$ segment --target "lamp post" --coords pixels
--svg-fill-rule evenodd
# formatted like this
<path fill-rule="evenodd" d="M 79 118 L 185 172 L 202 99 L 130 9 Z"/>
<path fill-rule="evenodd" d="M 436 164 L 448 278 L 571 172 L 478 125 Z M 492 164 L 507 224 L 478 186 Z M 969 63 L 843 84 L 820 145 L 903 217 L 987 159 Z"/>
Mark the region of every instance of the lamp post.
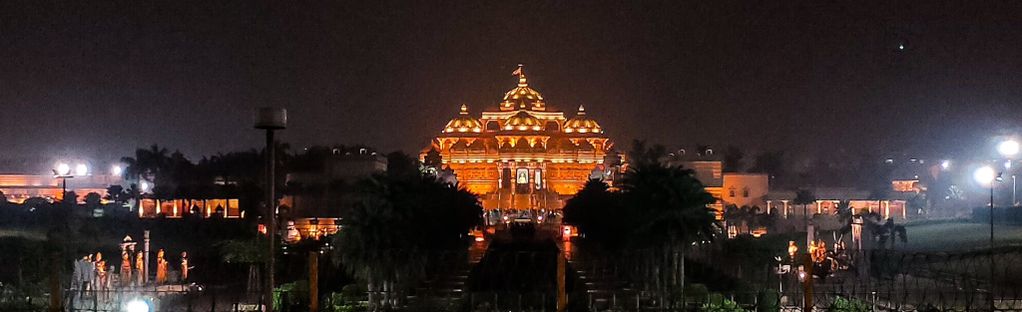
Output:
<path fill-rule="evenodd" d="M 267 230 L 269 245 L 269 257 L 267 262 L 265 296 L 266 303 L 264 311 L 273 312 L 273 299 L 275 254 L 276 232 L 277 232 L 276 223 L 275 176 L 275 154 L 274 131 L 277 130 L 285 129 L 287 121 L 285 109 L 281 108 L 264 107 L 258 109 L 256 113 L 254 128 L 265 130 L 266 146 L 265 151 L 266 155 L 267 195 L 266 201 L 267 215 Z"/>
<path fill-rule="evenodd" d="M 1012 161 L 1019 153 L 1021 148 L 1019 142 L 1013 139 L 1008 139 L 998 143 L 997 150 L 1002 157 L 1007 158 L 1005 165 L 1005 170 L 1012 171 Z M 1017 201 L 1016 193 L 1017 187 L 1016 180 L 1016 176 L 1013 172 L 1011 175 L 1012 179 L 1012 206 L 1016 205 Z"/>
<path fill-rule="evenodd" d="M 61 179 L 61 188 L 62 186 L 61 200 L 62 204 L 66 204 L 67 186 L 67 179 L 73 178 L 76 176 L 84 176 L 88 174 L 88 166 L 84 164 L 78 164 L 75 166 L 73 171 L 69 164 L 61 162 L 57 164 L 55 168 L 52 170 L 55 178 Z"/>
<path fill-rule="evenodd" d="M 994 259 L 993 254 L 994 250 L 994 192 L 995 182 L 999 182 L 1002 180 L 1001 173 L 997 172 L 990 166 L 985 166 L 976 170 L 973 177 L 978 183 L 988 185 L 990 190 L 989 205 L 989 219 L 990 227 L 989 246 L 990 250 L 989 261 L 989 272 L 991 285 L 990 289 L 991 299 L 991 310 L 994 311 L 993 295 L 994 277 Z"/>

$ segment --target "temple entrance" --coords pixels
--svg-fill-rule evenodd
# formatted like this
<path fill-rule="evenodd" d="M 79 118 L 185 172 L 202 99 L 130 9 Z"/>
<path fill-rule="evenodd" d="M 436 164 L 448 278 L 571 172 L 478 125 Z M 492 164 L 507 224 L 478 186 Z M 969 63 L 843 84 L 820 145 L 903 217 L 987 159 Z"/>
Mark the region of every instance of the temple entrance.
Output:
<path fill-rule="evenodd" d="M 531 193 L 532 189 L 531 190 L 529 170 L 525 168 L 518 168 L 516 173 L 515 186 L 515 192 L 518 194 L 524 194 Z"/>

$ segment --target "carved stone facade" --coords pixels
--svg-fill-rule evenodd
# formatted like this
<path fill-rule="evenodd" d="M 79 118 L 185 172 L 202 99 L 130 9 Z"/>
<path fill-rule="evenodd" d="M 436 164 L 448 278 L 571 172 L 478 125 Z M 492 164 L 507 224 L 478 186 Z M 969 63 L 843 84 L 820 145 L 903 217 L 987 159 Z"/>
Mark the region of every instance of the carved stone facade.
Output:
<path fill-rule="evenodd" d="M 521 66 L 515 73 L 518 77 L 518 85 L 506 93 L 496 110 L 484 111 L 479 118 L 470 116 L 467 105 L 462 105 L 459 116 L 451 120 L 419 157 L 424 160 L 431 151 L 438 151 L 443 166 L 454 170 L 459 185 L 481 196 L 485 209 L 560 209 L 565 199 L 576 193 L 596 170 L 603 171 L 604 158 L 613 146 L 598 123 L 585 115 L 585 109 L 580 105 L 575 116 L 567 118 L 564 112 L 549 109 L 540 93 L 530 87 Z"/>

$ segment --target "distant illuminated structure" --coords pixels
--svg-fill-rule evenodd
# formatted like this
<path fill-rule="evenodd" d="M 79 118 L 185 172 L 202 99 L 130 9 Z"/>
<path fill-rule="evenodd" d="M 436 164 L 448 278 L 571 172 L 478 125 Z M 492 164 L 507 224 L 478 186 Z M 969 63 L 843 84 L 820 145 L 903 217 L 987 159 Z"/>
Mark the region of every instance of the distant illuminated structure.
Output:
<path fill-rule="evenodd" d="M 497 110 L 482 112 L 481 118 L 471 117 L 467 105 L 462 105 L 458 116 L 449 121 L 441 132 L 421 154 L 420 158 L 430 167 L 453 170 L 459 185 L 481 196 L 485 209 L 561 209 L 564 200 L 577 192 L 590 177 L 600 177 L 605 171 L 604 160 L 613 145 L 598 122 L 587 116 L 584 107 L 579 106 L 576 115 L 567 119 L 564 112 L 550 109 L 541 94 L 529 86 L 524 70 L 520 65 L 514 73 L 518 78 L 518 85 L 504 95 Z"/>

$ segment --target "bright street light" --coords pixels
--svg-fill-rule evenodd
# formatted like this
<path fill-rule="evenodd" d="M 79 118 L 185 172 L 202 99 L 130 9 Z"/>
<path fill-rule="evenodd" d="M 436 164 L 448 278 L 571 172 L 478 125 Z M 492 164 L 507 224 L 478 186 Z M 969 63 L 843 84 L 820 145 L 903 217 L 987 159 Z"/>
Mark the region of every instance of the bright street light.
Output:
<path fill-rule="evenodd" d="M 113 165 L 111 169 L 111 174 L 115 176 L 121 176 L 123 172 L 123 168 L 119 165 Z"/>
<path fill-rule="evenodd" d="M 87 165 L 83 164 L 80 163 L 75 166 L 75 175 L 82 176 L 84 176 L 88 174 L 88 169 Z"/>
<path fill-rule="evenodd" d="M 149 312 L 150 310 L 149 304 L 145 301 L 140 299 L 134 299 L 126 304 L 123 309 L 127 312 Z"/>
<path fill-rule="evenodd" d="M 988 185 L 992 184 L 995 179 L 997 178 L 997 174 L 993 168 L 989 166 L 985 166 L 978 169 L 974 172 L 973 177 L 975 180 L 977 182 L 984 185 Z"/>
<path fill-rule="evenodd" d="M 64 176 L 69 175 L 71 170 L 70 166 L 66 163 L 58 163 L 55 169 L 55 173 L 58 175 Z"/>
<path fill-rule="evenodd" d="M 1002 156 L 1007 157 L 1011 157 L 1017 155 L 1020 151 L 1020 146 L 1019 142 L 1011 139 L 1000 142 L 997 147 L 997 150 Z"/>
<path fill-rule="evenodd" d="M 940 165 L 943 170 L 947 170 L 949 169 L 951 165 L 951 161 L 949 160 L 943 160 Z"/>
<path fill-rule="evenodd" d="M 140 191 L 143 193 L 148 192 L 151 187 L 151 185 L 148 181 L 142 180 L 139 184 Z"/>

